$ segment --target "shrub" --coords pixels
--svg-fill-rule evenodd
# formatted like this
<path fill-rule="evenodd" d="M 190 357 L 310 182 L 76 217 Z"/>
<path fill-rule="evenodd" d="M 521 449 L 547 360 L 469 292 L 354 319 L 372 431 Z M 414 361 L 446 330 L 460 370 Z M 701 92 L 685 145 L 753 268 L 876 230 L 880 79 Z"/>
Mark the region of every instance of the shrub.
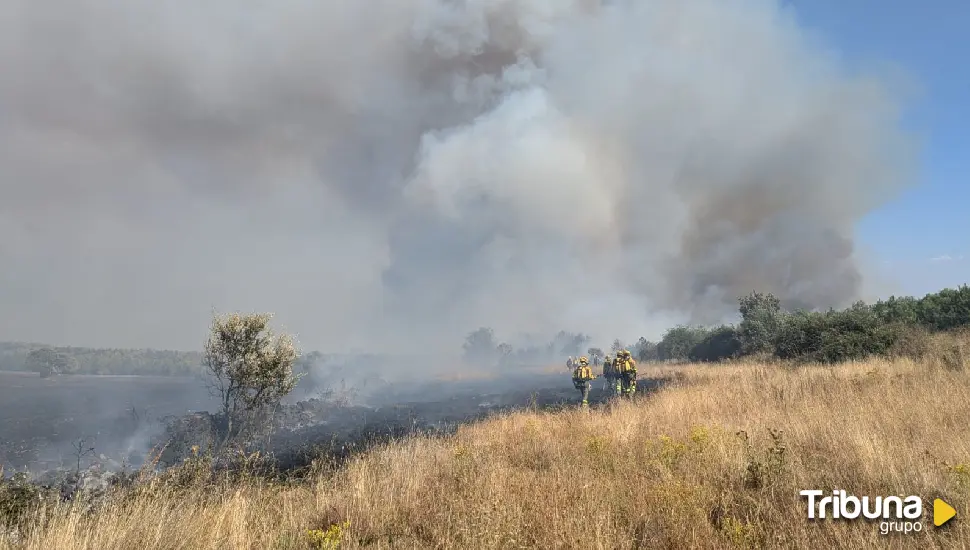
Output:
<path fill-rule="evenodd" d="M 772 294 L 765 294 L 755 292 L 739 299 L 739 310 L 742 320 L 739 327 L 738 336 L 741 346 L 741 351 L 745 354 L 755 354 L 771 351 L 774 347 L 779 328 L 780 300 Z"/>
<path fill-rule="evenodd" d="M 927 295 L 918 302 L 917 310 L 919 322 L 931 330 L 946 330 L 958 328 L 970 324 L 970 287 L 962 285 L 956 289 L 944 289 L 936 293 Z"/>
<path fill-rule="evenodd" d="M 860 302 L 843 311 L 813 312 L 797 312 L 783 317 L 775 347 L 775 354 L 780 358 L 825 363 L 832 363 L 862 359 L 871 355 L 888 355 L 902 332 L 900 324 L 883 324 L 872 308 Z"/>
<path fill-rule="evenodd" d="M 658 345 L 657 352 L 659 360 L 673 360 L 682 361 L 690 358 L 691 351 L 705 339 L 709 335 L 710 331 L 702 327 L 695 327 L 682 325 L 667 331 Z"/>
<path fill-rule="evenodd" d="M 53 500 L 50 491 L 30 482 L 28 474 L 21 472 L 16 473 L 8 479 L 4 479 L 2 467 L 0 470 L 0 527 L 11 529 L 17 527 L 40 508 L 46 500 Z"/>
<path fill-rule="evenodd" d="M 28 370 L 39 373 L 41 377 L 46 377 L 58 374 L 72 374 L 78 372 L 78 361 L 72 356 L 66 353 L 58 351 L 52 348 L 42 348 L 30 352 L 26 358 L 25 364 Z"/>
<path fill-rule="evenodd" d="M 690 350 L 689 360 L 699 362 L 716 362 L 738 357 L 741 353 L 742 344 L 735 326 L 723 325 L 709 331 L 705 337 Z"/>
<path fill-rule="evenodd" d="M 896 357 L 907 357 L 917 360 L 921 360 L 928 356 L 932 350 L 931 341 L 931 334 L 925 327 L 918 325 L 912 325 L 900 322 L 888 323 L 889 327 L 895 334 L 895 340 L 888 350 L 888 355 Z"/>
<path fill-rule="evenodd" d="M 269 328 L 270 314 L 257 314 L 245 315 L 237 313 L 214 317 L 205 349 L 203 359 L 209 378 L 210 388 L 220 400 L 223 416 L 226 423 L 226 440 L 239 436 L 268 409 L 277 406 L 283 397 L 291 392 L 300 378 L 294 374 L 293 367 L 299 355 L 292 338 L 287 335 L 275 336 Z"/>

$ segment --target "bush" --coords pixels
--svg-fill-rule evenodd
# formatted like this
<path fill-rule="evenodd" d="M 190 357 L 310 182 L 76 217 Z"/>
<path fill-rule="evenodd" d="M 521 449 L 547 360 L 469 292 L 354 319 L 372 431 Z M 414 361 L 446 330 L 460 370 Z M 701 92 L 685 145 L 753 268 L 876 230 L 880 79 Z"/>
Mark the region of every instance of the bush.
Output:
<path fill-rule="evenodd" d="M 892 295 L 888 300 L 876 302 L 873 307 L 874 312 L 881 322 L 889 324 L 894 323 L 898 323 L 906 325 L 916 325 L 920 323 L 920 316 L 919 312 L 920 304 L 919 300 L 913 297 L 904 297 L 898 298 Z"/>
<path fill-rule="evenodd" d="M 40 377 L 45 378 L 52 375 L 63 374 L 73 374 L 78 372 L 78 361 L 72 356 L 66 353 L 60 352 L 52 348 L 42 348 L 29 352 L 25 361 L 26 368 L 31 371 L 39 373 Z"/>
<path fill-rule="evenodd" d="M 709 331 L 705 337 L 690 350 L 689 360 L 699 362 L 716 362 L 734 358 L 741 356 L 742 343 L 739 337 L 738 331 L 734 326 L 723 325 Z"/>
<path fill-rule="evenodd" d="M 771 351 L 774 347 L 779 330 L 780 300 L 772 294 L 765 294 L 755 292 L 739 299 L 739 310 L 742 320 L 739 327 L 738 336 L 741 346 L 741 352 L 745 354 L 755 354 Z"/>
<path fill-rule="evenodd" d="M 959 328 L 970 324 L 970 287 L 963 285 L 956 289 L 944 289 L 934 294 L 928 294 L 918 302 L 917 311 L 919 323 L 930 329 L 939 331 Z"/>
<path fill-rule="evenodd" d="M 635 347 L 639 360 L 662 360 L 712 362 L 743 356 L 771 354 L 780 359 L 804 362 L 832 363 L 863 359 L 872 355 L 901 356 L 923 359 L 932 353 L 944 364 L 962 367 L 965 355 L 962 348 L 949 346 L 945 352 L 934 348 L 931 333 L 943 331 L 952 332 L 962 327 L 970 328 L 970 286 L 963 285 L 956 289 L 945 289 L 921 298 L 893 296 L 870 305 L 860 301 L 843 310 L 786 312 L 781 309 L 780 300 L 770 293 L 753 292 L 739 299 L 740 324 L 736 327 L 725 325 L 709 328 L 682 325 L 668 330 L 657 345 L 641 338 Z M 613 350 L 623 345 L 616 340 Z"/>
<path fill-rule="evenodd" d="M 667 331 L 660 342 L 657 347 L 657 355 L 660 360 L 670 360 L 681 361 L 689 359 L 692 350 L 703 341 L 708 336 L 710 331 L 702 327 L 694 327 L 681 325 Z"/>
<path fill-rule="evenodd" d="M 812 362 L 829 363 L 863 359 L 871 355 L 888 355 L 902 334 L 901 325 L 882 323 L 873 308 L 860 302 L 843 311 L 813 312 L 798 312 L 783 317 L 774 353 L 781 359 L 795 359 Z"/>
<path fill-rule="evenodd" d="M 30 517 L 43 505 L 45 500 L 54 500 L 44 488 L 30 482 L 28 474 L 21 472 L 16 473 L 8 479 L 4 479 L 2 467 L 0 469 L 0 527 L 11 529 L 18 527 L 25 519 Z"/>
<path fill-rule="evenodd" d="M 244 314 L 235 313 L 213 317 L 209 338 L 205 343 L 203 360 L 212 392 L 220 401 L 222 415 L 227 424 L 225 431 L 227 442 L 243 434 L 266 416 L 265 412 L 278 406 L 281 400 L 293 390 L 301 376 L 293 373 L 293 367 L 299 356 L 292 337 L 288 335 L 275 335 L 268 326 L 272 314 Z"/>
<path fill-rule="evenodd" d="M 911 325 L 904 323 L 898 322 L 896 323 L 891 323 L 891 329 L 896 333 L 896 339 L 888 351 L 888 355 L 895 357 L 908 357 L 917 360 L 922 360 L 930 355 L 932 350 L 931 341 L 931 334 L 925 327 L 918 325 Z"/>

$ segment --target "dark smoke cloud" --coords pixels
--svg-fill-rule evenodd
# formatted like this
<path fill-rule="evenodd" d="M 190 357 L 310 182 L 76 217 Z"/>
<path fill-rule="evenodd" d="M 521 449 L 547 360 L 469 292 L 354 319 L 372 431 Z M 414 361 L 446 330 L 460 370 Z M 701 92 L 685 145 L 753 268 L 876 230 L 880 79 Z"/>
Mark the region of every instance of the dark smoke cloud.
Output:
<path fill-rule="evenodd" d="M 821 307 L 845 303 L 860 294 L 863 276 L 853 241 L 853 225 L 908 183 L 910 144 L 899 132 L 893 90 L 872 77 L 846 74 L 832 54 L 810 40 L 773 1 L 390 0 L 280 1 L 242 6 L 228 1 L 0 0 L 0 333 L 5 338 L 99 345 L 199 348 L 211 308 L 270 310 L 309 347 L 329 349 L 437 345 L 455 349 L 465 333 L 483 324 L 506 334 L 583 330 L 605 341 L 654 333 L 674 319 L 715 320 L 733 312 L 737 295 L 757 288 L 776 292 L 788 302 Z"/>

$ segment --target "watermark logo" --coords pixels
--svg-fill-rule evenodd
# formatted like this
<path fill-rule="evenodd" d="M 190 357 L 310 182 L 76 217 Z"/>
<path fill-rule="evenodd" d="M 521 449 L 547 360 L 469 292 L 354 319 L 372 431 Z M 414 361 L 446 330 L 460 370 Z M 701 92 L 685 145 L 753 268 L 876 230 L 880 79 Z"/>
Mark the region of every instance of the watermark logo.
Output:
<path fill-rule="evenodd" d="M 918 496 L 894 496 L 858 497 L 847 493 L 843 490 L 833 491 L 828 495 L 822 490 L 802 490 L 799 494 L 807 499 L 807 518 L 813 520 L 832 518 L 852 520 L 860 518 L 871 521 L 879 521 L 880 534 L 895 532 L 908 533 L 923 531 L 923 500 Z M 940 527 L 956 516 L 956 510 L 942 499 L 935 499 L 933 505 L 933 522 L 936 527 Z"/>
<path fill-rule="evenodd" d="M 933 513 L 935 526 L 939 527 L 946 523 L 956 515 L 956 510 L 951 505 L 940 499 L 935 499 Z"/>

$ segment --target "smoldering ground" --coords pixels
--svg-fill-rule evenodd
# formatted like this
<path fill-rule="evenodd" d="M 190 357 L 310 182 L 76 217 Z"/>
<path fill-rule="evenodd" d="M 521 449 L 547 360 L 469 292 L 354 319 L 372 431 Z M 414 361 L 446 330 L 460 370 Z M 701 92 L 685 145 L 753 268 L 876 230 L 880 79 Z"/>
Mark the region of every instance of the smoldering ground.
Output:
<path fill-rule="evenodd" d="M 308 350 L 456 348 L 469 330 L 486 325 L 508 334 L 581 330 L 601 340 L 653 336 L 673 320 L 714 321 L 736 310 L 736 297 L 753 289 L 775 292 L 790 304 L 824 307 L 857 298 L 865 283 L 852 232 L 856 222 L 910 183 L 911 144 L 898 128 L 894 87 L 870 75 L 848 72 L 839 58 L 801 29 L 790 11 L 771 0 L 556 0 L 393 0 L 281 1 L 243 6 L 223 0 L 157 2 L 0 0 L 0 303 L 0 330 L 7 338 L 93 345 L 197 349 L 211 309 L 274 311 Z"/>
<path fill-rule="evenodd" d="M 218 403 L 199 380 L 191 377 L 103 376 L 76 375 L 42 379 L 31 373 L 0 372 L 0 412 L 6 420 L 0 427 L 0 469 L 8 476 L 27 469 L 43 480 L 74 471 L 113 472 L 155 464 L 168 467 L 188 455 L 193 445 L 204 449 L 213 439 L 211 412 L 219 411 Z M 380 374 L 397 372 L 382 364 L 390 358 L 373 358 L 369 366 L 345 361 L 322 362 L 311 367 L 313 376 L 305 377 L 276 413 L 272 437 L 254 447 L 269 453 L 281 468 L 290 469 L 313 457 L 344 458 L 372 443 L 416 432 L 448 433 L 460 423 L 472 421 L 500 411 L 531 406 L 552 407 L 575 404 L 577 396 L 567 372 L 525 372 L 513 369 L 501 376 L 482 379 L 428 381 L 386 378 Z M 592 394 L 594 404 L 606 397 L 600 383 Z M 659 381 L 643 380 L 640 388 L 647 391 Z M 351 374 L 346 385 L 332 383 L 345 374 Z M 343 371 L 349 364 L 354 372 Z"/>
<path fill-rule="evenodd" d="M 152 440 L 162 429 L 166 417 L 215 408 L 215 404 L 202 384 L 189 377 L 115 376 L 64 376 L 42 379 L 31 373 L 0 372 L 0 414 L 4 419 L 0 431 L 0 464 L 9 475 L 21 467 L 36 470 L 76 465 L 77 453 L 82 454 L 81 462 L 86 465 L 104 455 L 117 462 L 128 460 L 136 465 L 149 453 Z"/>
<path fill-rule="evenodd" d="M 40 378 L 35 373 L 0 371 L 0 414 L 4 419 L 0 431 L 0 468 L 12 473 L 21 468 L 37 470 L 109 461 L 117 466 L 126 461 L 131 466 L 138 466 L 152 454 L 154 447 L 168 444 L 165 429 L 183 416 L 220 410 L 220 400 L 212 392 L 206 376 L 131 376 L 75 375 Z M 419 396 L 414 384 L 403 384 L 391 366 L 402 363 L 385 357 L 332 357 L 327 360 L 315 360 L 300 369 L 301 378 L 295 390 L 284 401 L 288 407 L 305 408 L 308 402 L 334 404 L 325 408 L 335 417 L 345 419 L 353 417 L 345 407 L 361 407 L 370 410 L 410 400 L 442 400 L 436 391 Z M 448 389 L 449 396 L 462 388 Z M 293 429 L 295 425 L 285 425 L 281 428 Z M 509 387 L 500 381 L 495 386 Z"/>

